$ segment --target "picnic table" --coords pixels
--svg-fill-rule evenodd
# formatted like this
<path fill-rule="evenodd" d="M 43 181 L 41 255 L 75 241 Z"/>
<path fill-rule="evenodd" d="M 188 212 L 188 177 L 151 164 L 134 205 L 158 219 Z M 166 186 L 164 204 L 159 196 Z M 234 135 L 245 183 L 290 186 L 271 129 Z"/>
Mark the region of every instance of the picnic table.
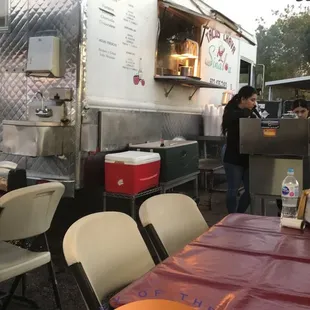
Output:
<path fill-rule="evenodd" d="M 241 214 L 231 214 L 188 245 L 180 252 L 154 267 L 150 272 L 121 291 L 110 300 L 110 305 L 115 308 L 137 300 L 158 298 L 182 302 L 197 309 L 210 310 L 229 310 L 234 309 L 263 310 L 284 309 L 295 310 L 310 309 L 310 230 L 301 231 L 287 228 L 281 228 L 279 218 L 257 216 Z"/>

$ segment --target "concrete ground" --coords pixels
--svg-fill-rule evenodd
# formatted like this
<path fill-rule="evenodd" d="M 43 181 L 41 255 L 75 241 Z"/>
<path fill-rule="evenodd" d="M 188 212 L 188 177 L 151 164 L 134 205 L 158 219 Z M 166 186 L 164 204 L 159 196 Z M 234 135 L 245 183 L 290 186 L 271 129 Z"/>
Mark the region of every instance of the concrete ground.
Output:
<path fill-rule="evenodd" d="M 49 232 L 48 237 L 51 249 L 53 260 L 56 267 L 58 283 L 64 310 L 82 310 L 86 309 L 78 289 L 72 276 L 68 271 L 62 253 L 62 239 L 68 227 L 80 217 L 93 212 L 101 211 L 102 205 L 102 201 L 100 192 L 92 192 L 80 192 L 75 199 L 64 199 L 61 203 L 58 209 L 52 224 L 52 228 Z M 29 273 L 27 278 L 28 286 L 27 296 L 37 302 L 41 309 L 48 310 L 57 309 L 54 303 L 53 290 L 48 280 L 47 267 L 43 267 Z M 227 215 L 225 204 L 225 193 L 214 193 L 212 200 L 212 210 L 206 205 L 207 195 L 205 191 L 201 191 L 200 209 L 208 224 L 212 226 Z M 268 215 L 277 215 L 277 210 L 274 203 L 268 203 Z M 9 310 L 23 310 L 29 308 L 13 302 L 10 307 Z M 4 283 L 0 283 L 0 290 L 7 290 L 12 281 Z M 36 245 L 39 249 L 42 244 L 42 240 L 38 239 Z"/>

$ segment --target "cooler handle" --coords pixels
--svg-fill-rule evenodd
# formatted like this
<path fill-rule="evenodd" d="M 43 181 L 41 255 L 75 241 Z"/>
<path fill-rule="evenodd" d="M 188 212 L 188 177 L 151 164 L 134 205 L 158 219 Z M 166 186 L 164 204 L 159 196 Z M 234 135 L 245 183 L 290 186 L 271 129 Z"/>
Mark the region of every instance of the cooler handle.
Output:
<path fill-rule="evenodd" d="M 149 177 L 140 179 L 140 181 L 147 181 L 157 177 L 158 175 L 159 174 L 155 174 Z"/>
<path fill-rule="evenodd" d="M 185 158 L 187 156 L 187 152 L 186 151 L 182 151 L 181 154 L 181 158 Z"/>

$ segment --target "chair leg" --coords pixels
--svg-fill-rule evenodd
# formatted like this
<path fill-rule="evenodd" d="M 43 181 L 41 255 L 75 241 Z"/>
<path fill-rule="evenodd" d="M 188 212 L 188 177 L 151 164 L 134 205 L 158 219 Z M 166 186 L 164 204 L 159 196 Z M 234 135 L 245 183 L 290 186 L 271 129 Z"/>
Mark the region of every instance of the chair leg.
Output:
<path fill-rule="evenodd" d="M 26 285 L 27 281 L 26 275 L 25 273 L 22 277 L 21 281 L 22 285 L 22 296 L 25 297 L 26 297 L 26 293 L 27 283 Z"/>
<path fill-rule="evenodd" d="M 48 264 L 49 273 L 52 280 L 52 284 L 55 298 L 56 305 L 58 309 L 62 310 L 62 306 L 60 298 L 59 290 L 58 289 L 58 285 L 54 269 L 52 261 L 51 260 Z"/>
<path fill-rule="evenodd" d="M 52 260 L 47 264 L 48 267 L 49 275 L 52 281 L 52 283 L 54 294 L 56 304 L 57 308 L 61 310 L 63 309 L 62 306 L 60 298 L 59 290 L 58 289 L 58 285 Z M 48 240 L 46 234 L 44 234 L 46 246 L 47 249 L 50 253 L 50 250 Z"/>
<path fill-rule="evenodd" d="M 26 275 L 27 274 L 23 274 L 22 276 L 16 277 L 12 285 L 9 293 L 0 292 L 0 293 L 2 296 L 0 298 L 0 303 L 3 299 L 5 303 L 5 300 L 10 297 L 10 299 L 9 304 L 12 300 L 15 301 L 16 301 L 20 303 L 26 304 L 31 307 L 35 309 L 40 309 L 37 303 L 34 301 L 30 299 L 25 296 L 26 286 L 26 281 L 25 283 Z M 16 286 L 16 281 L 18 282 L 17 285 L 18 287 L 19 282 L 22 281 L 22 296 L 16 295 L 15 294 L 16 288 L 14 289 L 15 284 Z M 12 297 L 11 298 L 10 295 L 12 291 L 13 293 Z M 6 308 L 0 308 L 2 310 Z M 19 277 L 19 281 L 18 279 Z"/>
<path fill-rule="evenodd" d="M 14 300 L 12 301 L 16 301 L 23 304 L 27 304 L 29 306 L 34 309 L 40 309 L 40 308 L 36 302 L 28 298 L 23 296 L 13 295 L 12 299 Z"/>
<path fill-rule="evenodd" d="M 203 190 L 205 190 L 207 185 L 206 184 L 206 180 L 207 176 L 206 178 L 206 173 L 207 172 L 203 171 Z"/>
<path fill-rule="evenodd" d="M 7 292 L 1 291 L 0 292 L 0 303 L 1 301 L 1 300 L 7 296 Z"/>
<path fill-rule="evenodd" d="M 10 290 L 3 303 L 1 310 L 6 310 L 11 302 L 13 298 L 15 292 L 21 279 L 22 279 L 22 275 L 15 278 Z"/>
<path fill-rule="evenodd" d="M 209 208 L 210 212 L 212 209 L 212 197 L 214 185 L 214 176 L 213 172 L 212 172 L 208 174 L 207 181 L 207 186 L 209 198 L 208 200 Z"/>

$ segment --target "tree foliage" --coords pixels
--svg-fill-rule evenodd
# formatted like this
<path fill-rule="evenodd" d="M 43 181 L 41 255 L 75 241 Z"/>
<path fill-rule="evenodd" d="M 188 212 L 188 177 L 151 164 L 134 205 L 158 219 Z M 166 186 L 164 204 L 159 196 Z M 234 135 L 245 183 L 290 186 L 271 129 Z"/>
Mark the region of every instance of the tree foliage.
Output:
<path fill-rule="evenodd" d="M 259 19 L 256 33 L 258 45 L 258 56 L 257 63 L 266 65 L 265 79 L 266 81 L 310 75 L 310 9 L 300 6 L 297 8 L 292 5 L 288 5 L 283 12 L 277 11 L 272 12 L 277 18 L 275 23 L 269 27 L 267 27 L 263 18 Z"/>

